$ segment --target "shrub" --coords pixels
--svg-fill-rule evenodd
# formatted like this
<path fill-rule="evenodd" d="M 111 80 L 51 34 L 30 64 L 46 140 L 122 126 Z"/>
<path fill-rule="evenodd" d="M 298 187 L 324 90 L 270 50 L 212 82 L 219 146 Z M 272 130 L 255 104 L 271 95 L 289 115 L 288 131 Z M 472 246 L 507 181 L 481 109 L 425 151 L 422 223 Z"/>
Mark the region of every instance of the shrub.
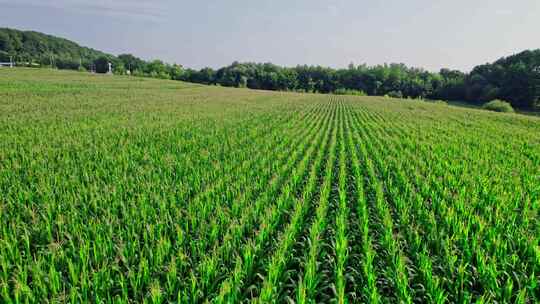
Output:
<path fill-rule="evenodd" d="M 403 96 L 402 92 L 398 90 L 399 91 L 390 91 L 387 95 L 389 96 L 387 97 L 396 98 L 403 98 Z"/>
<path fill-rule="evenodd" d="M 499 112 L 512 113 L 514 112 L 514 110 L 511 105 L 511 104 L 505 101 L 497 99 L 496 99 L 484 104 L 482 108 L 487 110 Z"/>
<path fill-rule="evenodd" d="M 538 100 L 537 101 L 533 103 L 533 110 L 538 111 L 540 111 L 540 99 Z"/>
<path fill-rule="evenodd" d="M 339 88 L 334 91 L 334 94 L 339 95 L 352 95 L 361 96 L 365 96 L 367 95 L 364 91 L 360 90 L 348 89 L 343 88 Z"/>

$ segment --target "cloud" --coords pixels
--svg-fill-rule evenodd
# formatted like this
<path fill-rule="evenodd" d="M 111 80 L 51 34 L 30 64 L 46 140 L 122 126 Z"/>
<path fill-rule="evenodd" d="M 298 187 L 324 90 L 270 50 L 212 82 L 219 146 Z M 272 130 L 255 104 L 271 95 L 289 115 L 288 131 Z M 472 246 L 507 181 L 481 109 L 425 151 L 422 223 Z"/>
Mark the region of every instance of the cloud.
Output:
<path fill-rule="evenodd" d="M 160 1 L 114 0 L 116 1 L 96 0 L 92 1 L 76 0 L 19 0 L 15 3 L 9 0 L 0 0 L 0 4 L 23 6 L 43 7 L 77 12 L 78 13 L 128 18 L 137 18 L 157 22 L 167 17 L 167 3 Z"/>

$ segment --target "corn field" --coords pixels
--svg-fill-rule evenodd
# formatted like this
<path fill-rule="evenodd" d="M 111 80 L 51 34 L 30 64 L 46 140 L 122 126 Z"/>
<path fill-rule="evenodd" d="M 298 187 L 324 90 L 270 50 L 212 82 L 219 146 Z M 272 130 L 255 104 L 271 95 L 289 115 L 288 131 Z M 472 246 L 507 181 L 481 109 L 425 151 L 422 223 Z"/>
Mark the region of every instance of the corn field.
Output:
<path fill-rule="evenodd" d="M 194 85 L 162 80 L 99 76 L 68 72 L 22 69 L 0 70 L 0 303 L 536 303 L 540 302 L 540 119 L 514 114 L 501 114 L 419 101 L 366 97 L 267 92 Z"/>

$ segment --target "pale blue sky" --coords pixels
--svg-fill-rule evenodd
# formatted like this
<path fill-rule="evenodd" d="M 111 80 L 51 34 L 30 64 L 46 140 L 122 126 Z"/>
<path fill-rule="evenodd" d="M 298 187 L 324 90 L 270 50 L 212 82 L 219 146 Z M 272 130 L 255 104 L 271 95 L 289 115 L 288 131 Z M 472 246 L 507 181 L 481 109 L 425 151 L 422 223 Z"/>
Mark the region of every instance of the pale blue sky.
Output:
<path fill-rule="evenodd" d="M 522 50 L 540 48 L 540 0 L 534 0 L 338 0 L 333 1 L 315 0 L 215 0 L 211 1 L 151 0 L 144 1 L 130 0 L 0 0 L 0 26 L 39 31 L 64 37 L 84 45 L 116 54 L 129 52 L 146 59 L 157 58 L 195 68 L 225 66 L 236 60 L 241 61 L 269 62 L 289 66 L 303 64 L 344 67 L 351 62 L 373 65 L 388 62 L 401 62 L 435 71 L 443 67 L 455 68 L 467 71 L 477 64 L 485 63 Z"/>

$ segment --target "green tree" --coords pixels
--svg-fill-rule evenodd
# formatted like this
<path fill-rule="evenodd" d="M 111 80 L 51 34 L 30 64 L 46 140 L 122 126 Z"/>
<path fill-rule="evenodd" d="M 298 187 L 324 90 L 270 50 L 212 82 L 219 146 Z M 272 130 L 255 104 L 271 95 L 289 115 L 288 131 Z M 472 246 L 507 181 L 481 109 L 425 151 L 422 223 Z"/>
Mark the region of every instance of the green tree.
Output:
<path fill-rule="evenodd" d="M 133 72 L 137 70 L 141 70 L 140 71 L 144 70 L 146 63 L 145 61 L 131 54 L 122 54 L 118 56 L 118 60 L 120 60 L 123 64 L 125 68 L 131 72 Z"/>
<path fill-rule="evenodd" d="M 102 56 L 93 61 L 95 68 L 95 69 L 97 73 L 107 73 L 108 71 L 108 63 L 110 62 L 109 58 L 105 56 Z"/>

